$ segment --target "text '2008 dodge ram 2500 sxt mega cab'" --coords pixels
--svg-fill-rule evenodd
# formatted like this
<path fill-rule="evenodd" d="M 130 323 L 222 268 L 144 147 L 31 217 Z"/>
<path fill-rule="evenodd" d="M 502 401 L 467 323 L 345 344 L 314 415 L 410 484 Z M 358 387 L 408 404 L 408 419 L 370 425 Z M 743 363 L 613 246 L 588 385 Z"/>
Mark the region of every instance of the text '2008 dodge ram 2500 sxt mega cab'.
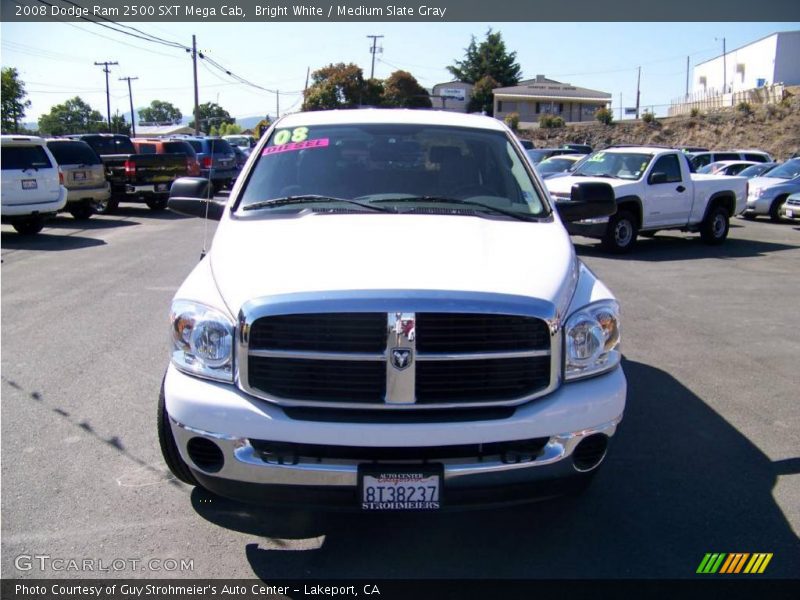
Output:
<path fill-rule="evenodd" d="M 670 148 L 646 147 L 613 147 L 590 155 L 567 177 L 547 179 L 546 184 L 560 211 L 569 202 L 571 186 L 580 181 L 607 181 L 614 189 L 619 210 L 612 217 L 584 220 L 567 224 L 567 230 L 573 234 L 599 238 L 607 250 L 618 253 L 626 252 L 634 248 L 638 234 L 651 236 L 660 230 L 675 229 L 685 231 L 699 231 L 704 242 L 711 244 L 721 244 L 727 238 L 730 218 L 744 210 L 747 196 L 747 180 L 742 177 L 721 177 L 691 173 L 686 154 Z"/>
<path fill-rule="evenodd" d="M 430 111 L 349 110 L 295 114 L 278 120 L 255 148 L 225 205 L 206 201 L 206 180 L 187 178 L 175 182 L 169 204 L 171 210 L 220 220 L 211 248 L 176 293 L 171 307 L 171 358 L 159 404 L 159 436 L 165 460 L 177 478 L 232 498 L 310 507 L 344 506 L 362 510 L 438 509 L 447 506 L 503 503 L 559 493 L 583 485 L 602 461 L 625 408 L 626 382 L 621 366 L 619 307 L 612 294 L 577 257 L 561 220 L 609 215 L 616 209 L 607 183 L 580 183 L 572 189 L 572 203 L 559 215 L 508 127 L 491 118 Z"/>

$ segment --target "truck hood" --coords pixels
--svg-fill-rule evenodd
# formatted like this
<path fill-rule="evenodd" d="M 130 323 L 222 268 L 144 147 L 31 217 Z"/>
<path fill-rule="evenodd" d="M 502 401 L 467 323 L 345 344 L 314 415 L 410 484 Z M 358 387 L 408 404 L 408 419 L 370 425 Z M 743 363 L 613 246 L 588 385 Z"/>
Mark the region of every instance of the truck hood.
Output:
<path fill-rule="evenodd" d="M 548 300 L 560 306 L 571 291 L 577 268 L 573 246 L 559 220 L 537 223 L 462 216 L 360 214 L 339 215 L 307 214 L 284 218 L 231 219 L 228 215 L 220 222 L 209 256 L 214 280 L 227 307 L 235 316 L 245 301 L 264 296 L 293 293 L 356 290 L 432 290 L 471 291 L 528 296 Z"/>
<path fill-rule="evenodd" d="M 572 175 L 564 177 L 549 178 L 545 180 L 545 184 L 552 196 L 559 199 L 564 199 L 569 197 L 572 186 L 577 183 L 594 182 L 607 183 L 613 187 L 617 198 L 627 195 L 629 193 L 633 194 L 638 188 L 640 182 L 614 178 L 575 176 Z"/>

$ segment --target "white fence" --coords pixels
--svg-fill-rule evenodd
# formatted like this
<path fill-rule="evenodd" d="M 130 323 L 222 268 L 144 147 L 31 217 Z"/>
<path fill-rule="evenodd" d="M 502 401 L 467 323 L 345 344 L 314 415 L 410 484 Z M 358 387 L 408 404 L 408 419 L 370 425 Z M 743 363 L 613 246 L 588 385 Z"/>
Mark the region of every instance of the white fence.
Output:
<path fill-rule="evenodd" d="M 694 108 L 702 112 L 707 112 L 722 108 L 737 106 L 740 102 L 746 102 L 752 105 L 765 104 L 773 104 L 781 102 L 786 94 L 784 84 L 774 84 L 774 85 L 729 93 L 724 93 L 712 90 L 708 92 L 693 94 L 683 98 L 673 100 L 668 110 L 668 116 L 689 115 Z"/>

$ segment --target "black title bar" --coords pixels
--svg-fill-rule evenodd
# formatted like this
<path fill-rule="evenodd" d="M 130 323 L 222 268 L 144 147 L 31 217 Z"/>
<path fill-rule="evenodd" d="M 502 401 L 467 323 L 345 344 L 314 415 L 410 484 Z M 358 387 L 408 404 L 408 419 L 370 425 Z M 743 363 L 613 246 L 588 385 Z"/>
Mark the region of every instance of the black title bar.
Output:
<path fill-rule="evenodd" d="M 610 22 L 659 21 L 776 21 L 787 22 L 800 20 L 800 2 L 796 0 L 703 0 L 674 0 L 655 2 L 640 0 L 571 0 L 567 3 L 548 0 L 362 0 L 316 0 L 294 1 L 270 0 L 156 0 L 1 0 L 0 20 L 7 22 L 37 22 L 56 21 L 77 22 L 81 20 L 131 22 L 461 22 L 532 22 L 555 21 Z M 606 39 L 588 40 L 572 40 L 587 45 L 608 43 Z"/>

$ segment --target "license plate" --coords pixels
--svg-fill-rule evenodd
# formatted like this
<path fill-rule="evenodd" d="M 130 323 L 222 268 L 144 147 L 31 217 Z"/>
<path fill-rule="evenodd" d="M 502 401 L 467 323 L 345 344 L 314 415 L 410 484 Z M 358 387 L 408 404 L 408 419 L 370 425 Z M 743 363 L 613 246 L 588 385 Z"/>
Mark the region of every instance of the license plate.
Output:
<path fill-rule="evenodd" d="M 785 213 L 788 218 L 793 218 L 794 215 L 793 210 L 787 209 L 786 208 Z"/>
<path fill-rule="evenodd" d="M 169 184 L 156 184 L 154 187 L 155 191 L 158 192 L 168 191 L 169 189 Z"/>
<path fill-rule="evenodd" d="M 22 189 L 28 190 L 31 189 L 37 189 L 38 187 L 37 180 L 33 179 L 23 179 L 25 180 L 21 180 Z"/>
<path fill-rule="evenodd" d="M 359 504 L 364 511 L 436 510 L 442 507 L 442 491 L 443 469 L 442 465 L 416 465 L 412 466 L 382 465 L 360 465 L 358 474 Z"/>
<path fill-rule="evenodd" d="M 73 174 L 73 179 L 76 181 L 82 181 L 86 180 L 86 172 L 82 171 L 75 171 Z"/>

